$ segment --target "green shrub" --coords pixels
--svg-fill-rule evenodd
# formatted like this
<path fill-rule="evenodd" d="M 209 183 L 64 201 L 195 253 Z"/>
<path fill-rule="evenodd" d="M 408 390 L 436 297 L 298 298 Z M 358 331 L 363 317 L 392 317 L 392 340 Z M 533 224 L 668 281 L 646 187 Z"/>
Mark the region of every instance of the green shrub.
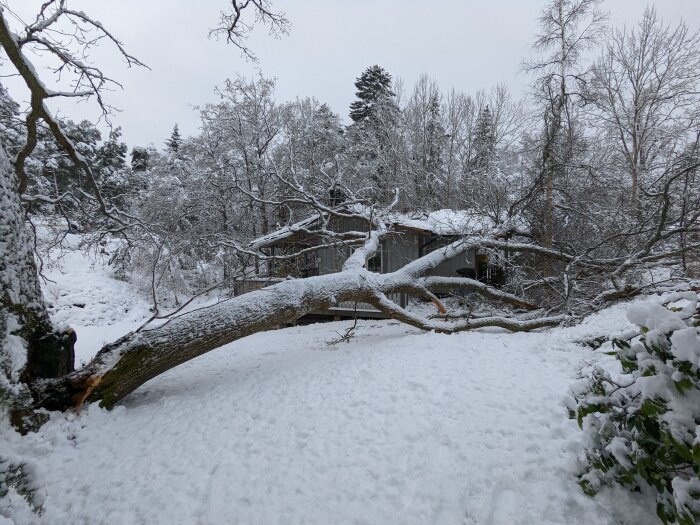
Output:
<path fill-rule="evenodd" d="M 615 340 L 604 350 L 615 359 L 604 367 L 596 366 L 575 390 L 570 411 L 586 434 L 587 468 L 578 481 L 585 493 L 593 497 L 603 485 L 615 483 L 634 488 L 646 483 L 657 491 L 657 514 L 663 523 L 694 524 L 700 520 L 700 336 L 696 294 L 690 292 L 672 297 L 676 303 L 683 299 L 684 307 L 666 307 L 651 303 L 637 304 L 628 310 L 628 319 L 641 327 L 641 335 L 631 341 Z"/>

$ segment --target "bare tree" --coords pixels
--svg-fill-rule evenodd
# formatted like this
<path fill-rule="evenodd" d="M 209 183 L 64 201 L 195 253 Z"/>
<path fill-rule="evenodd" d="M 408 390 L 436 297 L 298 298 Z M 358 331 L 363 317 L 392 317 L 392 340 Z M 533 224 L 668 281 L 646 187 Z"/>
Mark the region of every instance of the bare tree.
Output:
<path fill-rule="evenodd" d="M 591 47 L 600 33 L 605 16 L 597 9 L 602 0 L 550 0 L 543 10 L 539 20 L 540 30 L 533 47 L 539 56 L 525 65 L 526 70 L 538 75 L 536 83 L 536 97 L 542 101 L 544 116 L 544 126 L 541 151 L 541 167 L 538 180 L 542 185 L 545 196 L 543 242 L 546 247 L 553 246 L 554 226 L 554 198 L 555 180 L 568 162 L 567 153 L 572 127 L 572 101 L 574 97 L 573 86 L 579 74 L 577 68 L 583 53 Z M 545 259 L 544 272 L 547 277 L 551 272 L 549 260 Z"/>
<path fill-rule="evenodd" d="M 469 170 L 469 163 L 471 156 L 471 146 L 473 139 L 473 128 L 476 112 L 474 100 L 463 93 L 452 89 L 445 98 L 442 112 L 443 126 L 447 135 L 447 143 L 445 149 L 445 163 L 447 187 L 447 192 L 450 198 L 447 202 L 449 206 L 453 206 L 460 201 L 458 195 L 463 194 L 465 190 L 463 182 Z"/>
<path fill-rule="evenodd" d="M 660 20 L 654 8 L 648 7 L 637 27 L 612 31 L 605 45 L 603 53 L 592 68 L 590 81 L 587 86 L 587 98 L 593 105 L 595 122 L 616 146 L 619 157 L 626 167 L 630 180 L 630 200 L 636 208 L 640 194 L 640 184 L 654 183 L 654 174 L 663 171 L 675 154 L 683 149 L 689 134 L 698 124 L 700 117 L 700 32 L 691 33 L 683 21 L 674 28 Z"/>
<path fill-rule="evenodd" d="M 227 43 L 234 45 L 241 51 L 244 56 L 251 60 L 256 61 L 257 57 L 252 49 L 246 45 L 246 41 L 252 30 L 255 22 L 266 25 L 271 35 L 279 37 L 288 33 L 290 23 L 284 14 L 276 11 L 269 0 L 228 0 L 231 8 L 220 13 L 219 25 L 210 31 L 210 35 L 218 37 L 223 36 Z M 254 11 L 247 19 L 245 15 L 248 9 Z"/>
<path fill-rule="evenodd" d="M 405 180 L 405 188 L 411 188 L 411 200 L 414 208 L 426 210 L 438 208 L 444 194 L 446 183 L 444 169 L 444 151 L 446 144 L 446 133 L 442 123 L 442 97 L 435 81 L 423 73 L 415 85 L 413 93 L 407 105 L 403 110 L 403 125 L 406 131 L 407 151 L 409 164 L 406 171 L 410 180 Z"/>

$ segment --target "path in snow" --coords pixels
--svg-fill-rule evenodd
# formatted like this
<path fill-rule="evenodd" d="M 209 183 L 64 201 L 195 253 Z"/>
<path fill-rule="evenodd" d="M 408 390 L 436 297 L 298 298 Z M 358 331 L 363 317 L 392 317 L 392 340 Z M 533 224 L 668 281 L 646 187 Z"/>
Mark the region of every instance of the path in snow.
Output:
<path fill-rule="evenodd" d="M 42 518 L 16 514 L 17 523 L 124 524 L 297 523 L 428 524 L 656 524 L 652 509 L 640 506 L 632 494 L 619 490 L 591 500 L 581 493 L 574 476 L 582 436 L 575 423 L 567 419 L 563 401 L 582 361 L 590 352 L 570 342 L 579 337 L 615 331 L 626 325 L 620 307 L 579 327 L 532 334 L 477 332 L 449 336 L 424 333 L 390 321 L 364 321 L 350 344 L 326 345 L 347 323 L 320 324 L 258 334 L 202 356 L 147 383 L 111 412 L 92 406 L 79 415 L 56 415 L 39 433 L 20 441 L 15 434 L 3 433 L 17 454 L 36 459 L 46 499 Z"/>

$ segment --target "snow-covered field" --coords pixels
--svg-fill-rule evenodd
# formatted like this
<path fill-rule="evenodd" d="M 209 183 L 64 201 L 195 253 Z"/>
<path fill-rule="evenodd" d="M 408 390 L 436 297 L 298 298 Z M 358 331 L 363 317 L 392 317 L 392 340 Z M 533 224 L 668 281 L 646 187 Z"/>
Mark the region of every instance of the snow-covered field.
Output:
<path fill-rule="evenodd" d="M 32 515 L 17 494 L 0 502 L 0 524 L 6 514 L 10 523 L 83 524 L 292 524 L 296 523 L 429 524 L 657 524 L 652 502 L 617 488 L 592 499 L 582 494 L 574 477 L 581 459 L 581 431 L 567 416 L 563 402 L 582 365 L 595 358 L 591 351 L 574 342 L 586 337 L 618 333 L 629 327 L 620 305 L 595 316 L 579 326 L 527 334 L 486 331 L 449 336 L 422 332 L 391 321 L 362 321 L 352 342 L 328 346 L 349 323 L 325 323 L 257 334 L 221 348 L 173 370 L 144 385 L 111 412 L 90 405 L 79 414 L 57 414 L 37 433 L 21 439 L 10 429 L 0 429 L 0 445 L 6 454 L 22 458 L 32 467 L 44 499 L 42 516 Z M 129 283 L 114 280 L 101 264 L 90 266 L 79 254 L 67 256 L 63 272 L 51 270 L 47 293 L 59 322 L 69 322 L 78 330 L 78 360 L 86 359 L 103 343 L 138 325 L 147 313 L 148 304 Z"/>

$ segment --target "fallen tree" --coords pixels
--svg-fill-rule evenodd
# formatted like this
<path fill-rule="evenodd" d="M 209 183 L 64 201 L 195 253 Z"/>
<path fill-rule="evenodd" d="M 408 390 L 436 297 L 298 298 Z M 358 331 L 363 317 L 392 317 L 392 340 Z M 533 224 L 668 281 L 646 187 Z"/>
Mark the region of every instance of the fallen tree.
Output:
<path fill-rule="evenodd" d="M 527 330 L 559 324 L 563 316 L 548 316 L 522 321 L 504 318 L 469 320 L 452 325 L 415 316 L 387 299 L 387 293 L 406 292 L 437 299 L 431 290 L 463 288 L 490 298 L 531 310 L 538 308 L 525 299 L 505 292 L 472 279 L 462 278 L 443 279 L 424 276 L 430 269 L 479 245 L 483 240 L 461 239 L 408 264 L 398 272 L 378 275 L 365 269 L 365 263 L 377 250 L 381 237 L 388 232 L 379 215 L 374 221 L 378 228 L 365 234 L 365 240 L 347 260 L 342 271 L 336 274 L 285 281 L 271 287 L 230 299 L 212 307 L 174 316 L 161 324 L 147 325 L 102 348 L 91 362 L 78 370 L 73 370 L 72 347 L 76 336 L 71 330 L 57 332 L 52 325 L 41 293 L 31 238 L 24 223 L 18 177 L 5 156 L 0 159 L 0 187 L 3 202 L 0 229 L 6 241 L 0 256 L 3 297 L 0 321 L 3 332 L 3 392 L 14 400 L 9 403 L 18 426 L 32 426 L 22 419 L 38 407 L 64 411 L 87 402 L 100 401 L 103 406 L 111 406 L 145 382 L 171 368 L 237 339 L 293 321 L 314 310 L 329 308 L 341 301 L 367 302 L 392 317 L 423 329 L 450 333 L 487 326 L 499 326 L 512 330 Z"/>
<path fill-rule="evenodd" d="M 254 333 L 292 322 L 311 312 L 331 308 L 343 300 L 370 303 L 391 317 L 423 329 L 451 333 L 487 326 L 499 326 L 514 331 L 523 331 L 559 324 L 565 316 L 545 316 L 530 320 L 495 318 L 474 320 L 453 324 L 425 319 L 409 312 L 387 299 L 386 294 L 401 292 L 432 296 L 431 288 L 444 283 L 421 277 L 425 272 L 446 260 L 461 254 L 475 245 L 462 239 L 444 249 L 433 252 L 393 273 L 377 274 L 363 268 L 366 254 L 372 254 L 379 236 L 372 235 L 365 247 L 355 253 L 360 257 L 351 257 L 342 271 L 338 273 L 287 281 L 233 298 L 218 304 L 176 317 L 160 326 L 146 327 L 102 348 L 93 360 L 79 370 L 53 380 L 43 380 L 31 385 L 37 404 L 46 408 L 62 410 L 87 402 L 99 401 L 103 406 L 111 406 L 143 383 L 171 368 L 221 346 Z M 484 294 L 501 301 L 521 307 L 537 308 L 524 300 L 471 279 L 456 279 L 452 286 Z"/>
<path fill-rule="evenodd" d="M 506 247 L 513 252 L 538 253 L 569 265 L 576 259 L 574 255 L 545 248 L 532 243 L 511 243 L 497 239 L 504 236 L 504 231 L 495 231 L 492 237 L 463 238 L 407 264 L 395 272 L 383 274 L 368 271 L 365 265 L 379 247 L 382 236 L 390 233 L 384 224 L 379 223 L 376 229 L 367 233 L 364 243 L 356 247 L 340 272 L 326 275 L 286 280 L 272 286 L 225 300 L 215 305 L 163 319 L 161 323 L 151 323 L 102 348 L 91 362 L 80 369 L 56 378 L 41 378 L 32 382 L 30 387 L 36 406 L 61 411 L 88 402 L 100 402 L 101 406 L 111 407 L 139 386 L 169 369 L 221 346 L 254 333 L 290 323 L 314 311 L 328 309 L 346 300 L 371 304 L 389 317 L 419 328 L 448 334 L 486 327 L 498 327 L 513 331 L 525 331 L 558 325 L 568 317 L 566 313 L 549 315 L 527 299 L 468 278 L 426 276 L 428 272 L 444 262 L 474 249 Z M 389 294 L 402 292 L 424 297 L 434 302 L 444 314 L 444 308 L 434 292 L 460 289 L 536 314 L 523 317 L 495 316 L 459 319 L 454 322 L 422 316 L 401 307 L 388 298 Z M 578 259 L 577 265 L 599 272 L 612 272 L 622 264 L 631 265 L 629 260 L 594 261 Z M 628 289 L 626 296 L 634 293 Z"/>

